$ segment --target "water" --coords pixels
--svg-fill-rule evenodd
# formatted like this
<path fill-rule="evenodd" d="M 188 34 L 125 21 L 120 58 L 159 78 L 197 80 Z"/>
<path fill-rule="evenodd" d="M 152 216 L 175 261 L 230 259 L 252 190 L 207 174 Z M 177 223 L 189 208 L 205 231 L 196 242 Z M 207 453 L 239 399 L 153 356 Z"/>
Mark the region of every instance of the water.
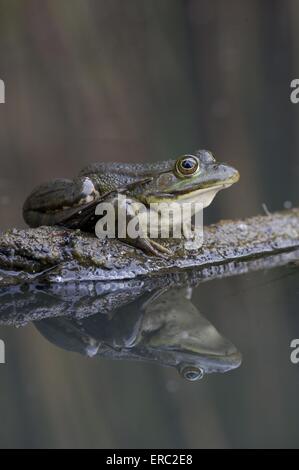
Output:
<path fill-rule="evenodd" d="M 46 290 L 23 286 L 19 292 L 2 294 L 0 338 L 5 342 L 6 364 L 1 366 L 0 447 L 107 447 L 111 448 L 154 447 L 285 447 L 296 446 L 299 438 L 298 419 L 299 366 L 290 362 L 291 340 L 299 336 L 299 309 L 298 268 L 294 265 L 201 283 L 192 291 L 188 286 L 144 292 L 141 282 L 138 289 L 131 288 L 131 296 L 127 297 L 127 288 L 123 286 L 110 292 L 91 285 L 56 286 Z"/>

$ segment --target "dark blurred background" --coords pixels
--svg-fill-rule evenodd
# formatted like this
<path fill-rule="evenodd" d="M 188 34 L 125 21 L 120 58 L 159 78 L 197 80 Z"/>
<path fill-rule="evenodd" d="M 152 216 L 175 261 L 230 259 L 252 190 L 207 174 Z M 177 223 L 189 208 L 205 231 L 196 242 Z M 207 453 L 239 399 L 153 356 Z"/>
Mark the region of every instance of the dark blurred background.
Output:
<path fill-rule="evenodd" d="M 21 208 L 25 198 L 35 185 L 55 177 L 71 177 L 90 161 L 161 161 L 202 147 L 212 150 L 218 160 L 233 164 L 241 173 L 240 183 L 218 195 L 212 207 L 205 212 L 205 221 L 262 214 L 264 202 L 271 211 L 298 204 L 299 107 L 290 102 L 290 81 L 299 77 L 299 0 L 0 0 L 0 78 L 6 83 L 6 103 L 0 105 L 0 230 L 14 226 L 23 227 Z M 62 355 L 31 328 L 20 338 L 17 331 L 0 330 L 0 337 L 5 338 L 9 346 L 8 364 L 0 369 L 1 421 L 6 423 L 0 432 L 0 446 L 236 446 L 242 445 L 294 445 L 298 439 L 295 416 L 290 407 L 287 419 L 281 407 L 290 397 L 284 396 L 277 377 L 272 375 L 265 380 L 264 369 L 248 383 L 236 380 L 232 389 L 227 386 L 232 375 L 244 372 L 235 371 L 226 377 L 214 377 L 208 384 L 178 384 L 179 398 L 170 398 L 168 385 L 172 373 L 150 366 L 115 366 L 105 362 L 91 365 L 86 359 Z M 251 351 L 257 326 L 260 335 L 259 313 L 269 314 L 268 322 L 264 326 L 269 335 L 268 347 L 273 351 L 273 339 L 265 326 L 272 322 L 273 331 L 288 331 L 286 292 L 278 292 L 276 285 L 265 293 L 272 297 L 271 313 L 263 293 L 256 299 L 255 315 L 250 311 L 252 294 L 244 295 L 240 309 L 236 303 L 231 319 L 231 328 L 239 317 L 239 327 L 232 339 L 236 344 L 241 334 Z M 224 417 L 213 397 L 216 385 L 221 396 L 231 397 L 231 411 L 238 396 L 240 400 L 237 414 Z M 265 404 L 257 412 L 266 412 L 265 421 L 254 421 L 252 413 L 266 383 L 268 386 L 265 398 L 274 395 L 268 410 Z M 236 283 L 227 281 L 224 288 L 212 282 L 202 295 L 206 300 L 213 298 L 215 290 L 235 295 Z M 213 301 L 213 308 L 218 311 L 218 326 L 226 327 L 221 315 L 222 308 Z M 281 343 L 270 362 L 279 364 Z M 246 312 L 245 327 L 238 315 Z M 263 339 L 260 337 L 260 352 L 263 351 Z M 282 346 L 288 348 L 289 335 Z M 293 386 L 297 387 L 297 377 L 293 377 Z M 271 426 L 276 419 L 279 427 Z M 291 331 L 290 338 L 297 336 Z"/>
<path fill-rule="evenodd" d="M 297 183 L 299 175 L 298 150 L 298 131 L 299 107 L 290 102 L 290 81 L 299 76 L 298 33 L 299 1 L 225 0 L 162 0 L 48 0 L 0 0 L 0 76 L 6 83 L 6 104 L 0 106 L 0 151 L 1 159 L 0 204 L 1 228 L 22 225 L 21 208 L 23 200 L 36 184 L 54 177 L 72 177 L 87 163 L 99 160 L 112 161 L 142 161 L 167 159 L 198 148 L 211 148 L 218 160 L 230 162 L 240 170 L 242 179 L 240 184 L 221 194 L 207 215 L 231 217 L 248 216 L 261 211 L 261 204 L 266 203 L 270 210 L 281 209 L 285 200 L 297 202 Z"/>

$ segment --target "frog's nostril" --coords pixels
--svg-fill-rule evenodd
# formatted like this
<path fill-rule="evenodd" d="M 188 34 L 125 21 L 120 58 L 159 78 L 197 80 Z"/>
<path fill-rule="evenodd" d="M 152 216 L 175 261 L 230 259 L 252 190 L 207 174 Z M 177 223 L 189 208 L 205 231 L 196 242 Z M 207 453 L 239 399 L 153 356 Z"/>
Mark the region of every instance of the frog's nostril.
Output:
<path fill-rule="evenodd" d="M 230 174 L 234 173 L 238 173 L 238 171 L 236 169 L 229 165 L 225 164 L 221 164 L 221 166 L 222 170 L 226 173 L 230 173 Z"/>

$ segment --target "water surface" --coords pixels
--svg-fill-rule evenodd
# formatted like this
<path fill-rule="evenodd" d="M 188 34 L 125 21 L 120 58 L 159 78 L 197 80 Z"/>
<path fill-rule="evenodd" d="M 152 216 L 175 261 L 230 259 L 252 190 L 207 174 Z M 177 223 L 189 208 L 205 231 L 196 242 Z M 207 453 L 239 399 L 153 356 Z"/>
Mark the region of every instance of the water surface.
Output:
<path fill-rule="evenodd" d="M 18 293 L 2 294 L 0 337 L 6 344 L 6 365 L 0 365 L 1 396 L 0 409 L 3 424 L 0 431 L 0 447 L 146 447 L 255 447 L 296 446 L 299 439 L 298 419 L 299 367 L 290 361 L 290 341 L 299 336 L 299 308 L 298 268 L 294 266 L 206 282 L 191 290 L 188 286 L 163 291 L 140 293 L 126 303 L 122 294 L 111 294 L 117 308 L 113 309 L 111 299 L 101 293 L 72 286 L 73 290 L 58 287 L 48 292 L 36 292 L 24 287 Z M 200 380 L 192 381 L 182 378 L 185 366 L 192 367 L 190 378 Z M 192 375 L 195 368 L 204 373 L 203 377 Z M 52 318 L 41 318 L 49 307 Z M 81 308 L 89 302 L 91 314 Z M 69 307 L 73 298 L 73 308 L 63 308 L 65 300 Z M 40 318 L 30 323 L 29 318 Z"/>

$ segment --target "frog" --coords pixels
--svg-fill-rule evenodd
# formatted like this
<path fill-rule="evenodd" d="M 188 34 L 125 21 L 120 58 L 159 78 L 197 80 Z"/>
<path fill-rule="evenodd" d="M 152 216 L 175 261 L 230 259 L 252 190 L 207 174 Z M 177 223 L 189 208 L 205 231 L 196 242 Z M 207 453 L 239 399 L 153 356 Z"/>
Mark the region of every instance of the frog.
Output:
<path fill-rule="evenodd" d="M 147 163 L 99 162 L 90 164 L 81 171 L 78 176 L 72 179 L 59 178 L 40 185 L 27 197 L 23 207 L 23 216 L 25 221 L 30 227 L 47 226 L 62 226 L 72 229 L 78 229 L 89 232 L 94 232 L 98 220 L 96 207 L 102 202 L 110 202 L 115 208 L 121 199 L 126 216 L 124 224 L 128 224 L 136 216 L 141 229 L 137 237 L 119 236 L 119 229 L 115 237 L 142 250 L 145 254 L 163 257 L 173 256 L 173 252 L 153 238 L 149 236 L 148 223 L 153 206 L 162 203 L 170 204 L 175 202 L 181 205 L 188 202 L 203 209 L 209 206 L 219 191 L 227 188 L 239 180 L 239 171 L 227 164 L 217 162 L 212 152 L 205 150 L 198 150 L 191 154 L 184 154 L 174 159 L 157 162 Z M 186 237 L 190 237 L 190 230 L 185 228 L 184 233 Z M 164 220 L 159 218 L 159 227 L 163 229 Z M 173 225 L 183 222 L 174 220 Z M 116 211 L 115 225 L 118 218 Z"/>
<path fill-rule="evenodd" d="M 70 350 L 81 354 L 89 358 L 109 358 L 113 360 L 127 360 L 144 361 L 174 368 L 183 379 L 190 382 L 195 382 L 212 373 L 224 373 L 239 367 L 242 361 L 242 355 L 235 345 L 220 332 L 201 312 L 192 300 L 192 287 L 187 284 L 183 286 L 163 287 L 136 297 L 134 301 L 127 299 L 126 303 L 119 302 L 119 293 L 114 290 L 110 297 L 115 297 L 113 304 L 114 310 L 108 315 L 103 314 L 101 309 L 97 312 L 102 299 L 106 297 L 106 292 L 97 297 L 99 301 L 92 314 L 87 307 L 84 315 L 77 318 L 76 309 L 81 303 L 71 302 L 71 314 L 65 314 L 58 317 L 53 315 L 53 302 L 57 296 L 50 296 L 50 316 L 34 322 L 35 327 L 48 341 L 65 350 Z M 73 299 L 74 292 L 73 287 L 70 291 Z"/>

